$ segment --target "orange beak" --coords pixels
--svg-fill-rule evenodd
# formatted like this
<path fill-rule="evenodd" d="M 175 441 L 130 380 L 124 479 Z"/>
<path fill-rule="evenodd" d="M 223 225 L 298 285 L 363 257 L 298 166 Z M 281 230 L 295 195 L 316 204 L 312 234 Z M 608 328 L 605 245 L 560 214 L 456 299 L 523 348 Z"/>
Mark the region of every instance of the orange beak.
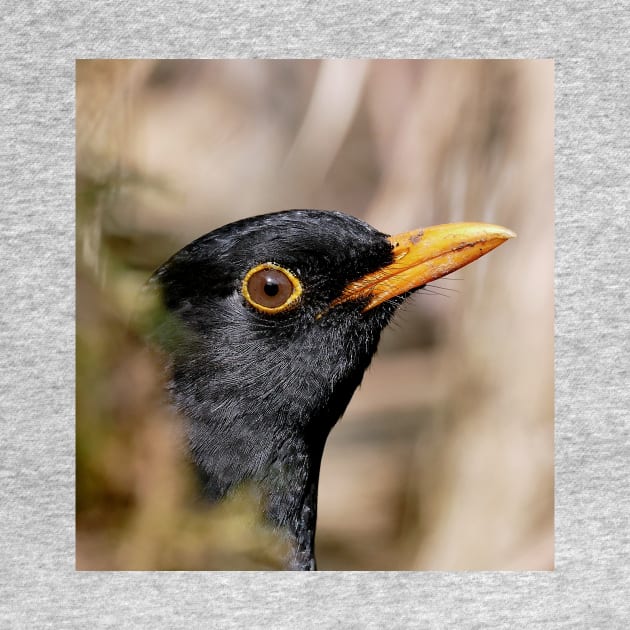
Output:
<path fill-rule="evenodd" d="M 392 298 L 442 277 L 474 261 L 497 247 L 507 240 L 516 236 L 511 230 L 495 225 L 480 223 L 453 223 L 424 228 L 389 237 L 393 250 L 393 262 L 350 283 L 338 298 L 331 303 L 331 307 L 347 301 L 368 300 L 363 311 L 367 311 Z"/>

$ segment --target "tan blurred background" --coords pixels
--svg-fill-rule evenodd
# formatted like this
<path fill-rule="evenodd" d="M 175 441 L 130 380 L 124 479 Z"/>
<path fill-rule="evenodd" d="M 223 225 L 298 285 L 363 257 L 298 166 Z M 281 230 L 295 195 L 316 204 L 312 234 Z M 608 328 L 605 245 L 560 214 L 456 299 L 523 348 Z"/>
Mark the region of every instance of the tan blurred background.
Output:
<path fill-rule="evenodd" d="M 248 555 L 257 559 L 238 568 L 272 567 L 276 541 L 271 534 L 248 541 L 248 521 L 257 518 L 240 498 L 208 510 L 195 505 L 181 457 L 177 423 L 160 402 L 159 373 L 129 321 L 139 290 L 154 268 L 188 241 L 227 222 L 250 215 L 289 208 L 339 209 L 363 219 L 387 234 L 443 222 L 468 220 L 498 223 L 516 231 L 519 236 L 471 266 L 433 284 L 435 294 L 421 293 L 411 298 L 387 331 L 365 381 L 327 443 L 320 482 L 317 551 L 319 569 L 428 570 L 553 569 L 553 63 L 549 61 L 298 60 L 116 61 L 78 61 L 77 65 L 77 567 L 85 569 L 222 569 L 234 557 Z"/>

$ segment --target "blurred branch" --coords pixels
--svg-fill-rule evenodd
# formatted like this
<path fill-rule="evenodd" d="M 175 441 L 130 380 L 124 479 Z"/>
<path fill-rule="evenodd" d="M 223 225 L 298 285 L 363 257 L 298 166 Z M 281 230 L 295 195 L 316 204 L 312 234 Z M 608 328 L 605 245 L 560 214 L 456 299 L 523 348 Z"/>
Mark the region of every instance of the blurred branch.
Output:
<path fill-rule="evenodd" d="M 355 60 L 342 65 L 332 60 L 322 60 L 314 89 L 306 114 L 299 130 L 281 168 L 284 180 L 297 183 L 298 188 L 304 193 L 318 189 L 322 184 L 347 135 L 361 101 L 362 92 L 369 66 L 369 62 L 365 60 Z"/>

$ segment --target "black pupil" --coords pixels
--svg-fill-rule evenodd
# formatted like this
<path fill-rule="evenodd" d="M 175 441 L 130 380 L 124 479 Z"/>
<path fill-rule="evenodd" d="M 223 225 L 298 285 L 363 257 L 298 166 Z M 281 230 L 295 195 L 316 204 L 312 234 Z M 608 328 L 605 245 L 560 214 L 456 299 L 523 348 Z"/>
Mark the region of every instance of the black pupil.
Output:
<path fill-rule="evenodd" d="M 272 297 L 277 295 L 279 291 L 279 287 L 278 283 L 271 278 L 267 278 L 265 282 L 264 289 L 265 294 Z"/>

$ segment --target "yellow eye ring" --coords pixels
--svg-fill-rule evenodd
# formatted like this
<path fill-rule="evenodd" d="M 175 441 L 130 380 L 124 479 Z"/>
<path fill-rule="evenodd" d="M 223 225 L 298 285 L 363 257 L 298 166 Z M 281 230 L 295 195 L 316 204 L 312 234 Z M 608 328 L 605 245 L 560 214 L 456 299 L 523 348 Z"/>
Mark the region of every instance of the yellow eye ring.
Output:
<path fill-rule="evenodd" d="M 242 288 L 242 293 L 245 298 L 253 307 L 262 312 L 270 314 L 280 313 L 296 305 L 302 293 L 302 286 L 297 277 L 288 270 L 274 263 L 268 262 L 256 266 L 249 270 L 243 279 Z"/>

